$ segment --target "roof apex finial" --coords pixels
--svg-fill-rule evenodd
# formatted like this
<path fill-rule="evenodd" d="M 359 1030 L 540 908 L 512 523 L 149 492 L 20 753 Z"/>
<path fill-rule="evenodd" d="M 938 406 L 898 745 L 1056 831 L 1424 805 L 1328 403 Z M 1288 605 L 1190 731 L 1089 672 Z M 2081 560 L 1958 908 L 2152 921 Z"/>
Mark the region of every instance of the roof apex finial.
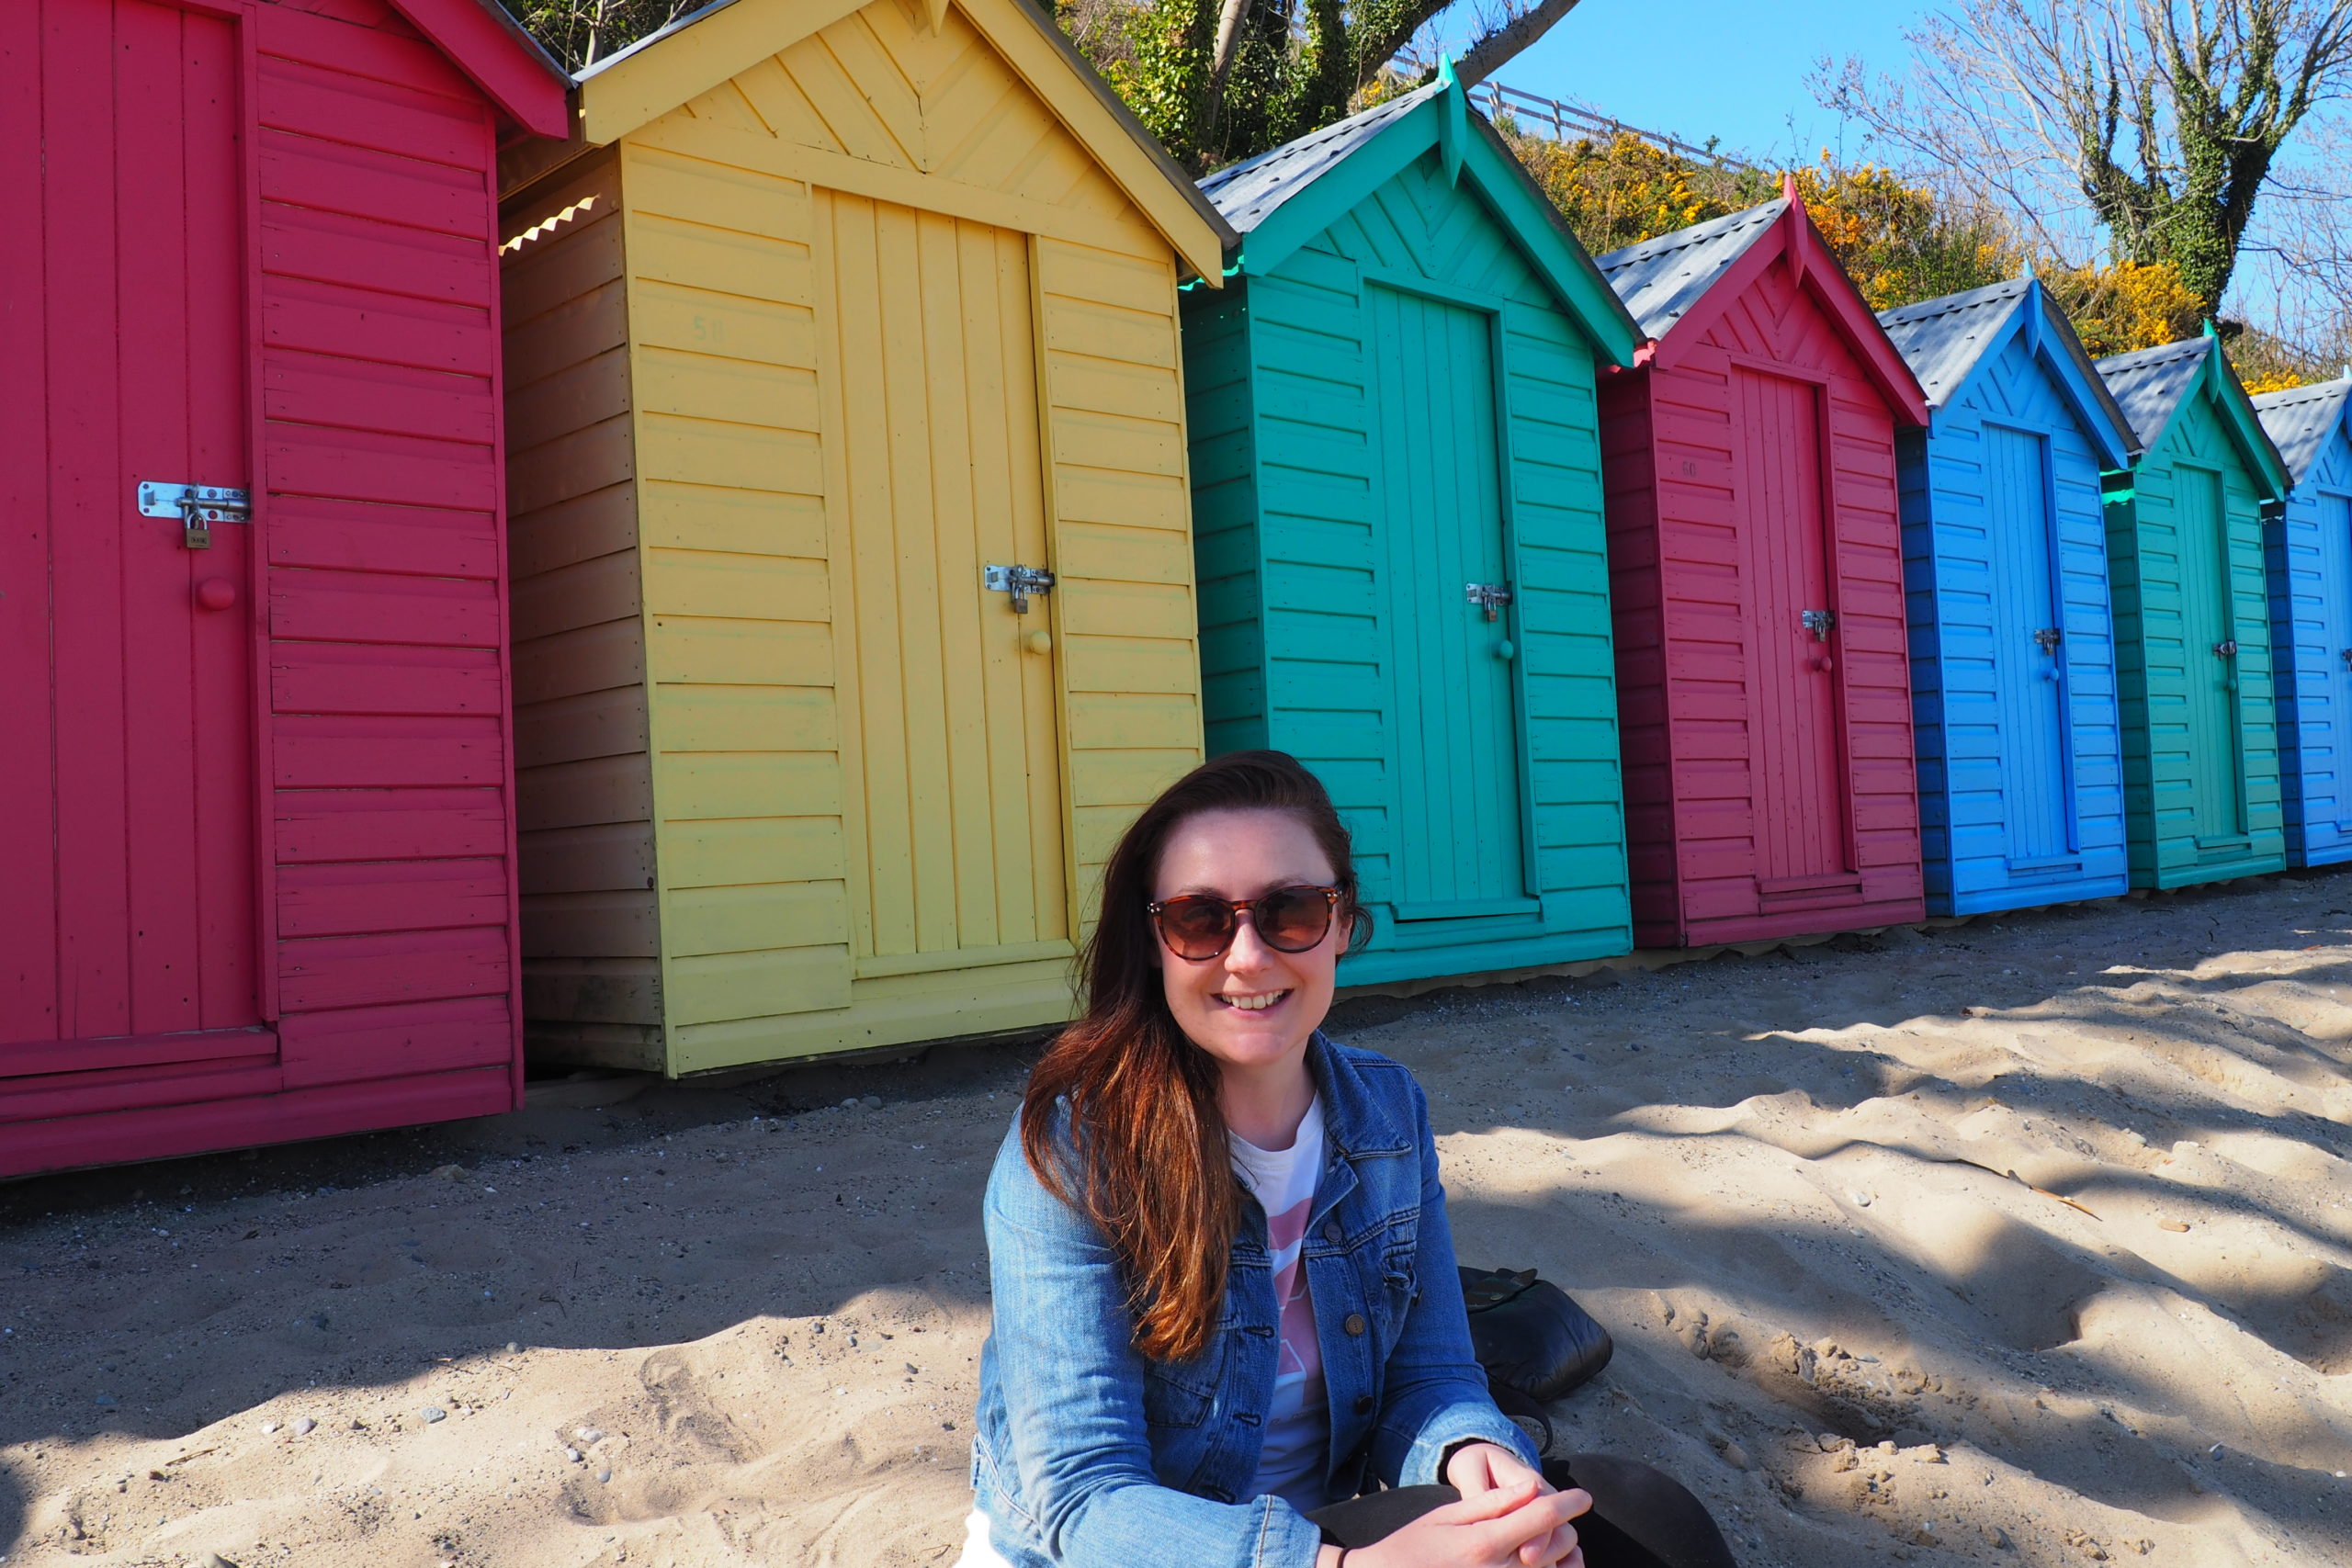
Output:
<path fill-rule="evenodd" d="M 1781 187 L 1782 197 L 1793 205 L 1802 205 L 1794 169 L 1783 170 Z"/>
<path fill-rule="evenodd" d="M 2213 320 L 2210 317 L 2206 317 L 2201 320 L 2200 335 L 2207 338 L 2218 338 L 2219 334 Z"/>
<path fill-rule="evenodd" d="M 1453 87 L 1459 85 L 1453 56 L 1447 52 L 1441 52 L 1436 72 L 1436 81 L 1444 86 Z"/>

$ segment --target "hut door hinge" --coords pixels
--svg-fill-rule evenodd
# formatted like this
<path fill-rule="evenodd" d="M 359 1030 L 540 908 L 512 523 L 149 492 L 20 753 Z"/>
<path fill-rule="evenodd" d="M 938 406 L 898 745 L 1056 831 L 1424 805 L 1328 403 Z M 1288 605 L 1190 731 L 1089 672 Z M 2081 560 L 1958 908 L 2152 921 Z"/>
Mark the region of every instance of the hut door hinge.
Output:
<path fill-rule="evenodd" d="M 1817 640 L 1826 643 L 1836 622 L 1835 613 L 1826 609 L 1810 609 L 1801 612 L 1801 621 L 1804 629 Z"/>
<path fill-rule="evenodd" d="M 210 527 L 215 523 L 245 523 L 251 520 L 250 492 L 245 489 L 144 480 L 138 486 L 138 502 L 141 515 L 178 518 L 183 523 L 185 548 L 204 549 L 211 547 Z"/>
<path fill-rule="evenodd" d="M 2045 654 L 2055 655 L 2064 637 L 2059 627 L 2044 627 L 2037 630 L 2032 634 L 2033 639 Z"/>
<path fill-rule="evenodd" d="M 2341 657 L 2347 670 L 2352 671 L 2352 647 L 2341 650 Z"/>
<path fill-rule="evenodd" d="M 1505 584 L 1472 582 L 1465 584 L 1465 602 L 1482 608 L 1486 622 L 1498 621 L 1499 608 L 1510 604 L 1513 599 L 1512 590 Z"/>
<path fill-rule="evenodd" d="M 1056 575 L 1049 570 L 1021 565 L 985 565 L 984 570 L 984 586 L 989 591 L 1005 592 L 1011 594 L 1012 609 L 1017 615 L 1028 613 L 1030 594 L 1047 594 L 1056 585 Z"/>

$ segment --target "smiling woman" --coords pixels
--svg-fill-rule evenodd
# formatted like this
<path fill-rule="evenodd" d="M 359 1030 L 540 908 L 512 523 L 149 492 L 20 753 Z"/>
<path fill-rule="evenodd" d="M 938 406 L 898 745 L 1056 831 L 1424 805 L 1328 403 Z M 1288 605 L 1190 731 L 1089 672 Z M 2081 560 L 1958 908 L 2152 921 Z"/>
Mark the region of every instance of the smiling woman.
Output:
<path fill-rule="evenodd" d="M 992 1332 L 983 1353 L 973 1469 L 978 1497 L 959 1568 L 1727 1568 L 1731 1561 L 1704 1509 L 1671 1481 L 1645 1468 L 1595 1458 L 1588 1476 L 1604 1508 L 1559 1465 L 1541 1467 L 1524 1435 L 1497 1409 L 1473 1355 L 1425 1100 L 1401 1065 L 1323 1036 L 1340 958 L 1367 934 L 1347 832 L 1319 782 L 1287 754 L 1253 750 L 1225 755 L 1187 774 L 1140 815 L 1105 866 L 1101 921 L 1085 955 L 1087 1010 L 1038 1064 L 991 1177 L 985 1209 L 992 1281 Z"/>

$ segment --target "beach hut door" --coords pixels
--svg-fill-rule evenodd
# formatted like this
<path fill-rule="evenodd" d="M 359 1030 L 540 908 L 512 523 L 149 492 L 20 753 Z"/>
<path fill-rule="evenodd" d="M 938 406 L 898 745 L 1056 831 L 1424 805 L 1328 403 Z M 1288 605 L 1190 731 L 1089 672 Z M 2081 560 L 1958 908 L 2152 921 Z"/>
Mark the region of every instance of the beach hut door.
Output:
<path fill-rule="evenodd" d="M 8 940 L 0 959 L 0 1076 L 138 1067 L 275 1052 L 261 1021 L 254 793 L 252 526 L 223 503 L 201 539 L 177 507 L 141 512 L 142 482 L 243 492 L 253 480 L 244 413 L 249 397 L 240 38 L 232 20 L 143 0 L 43 0 L 19 35 L 34 54 L 0 76 L 0 148 L 15 226 L 0 255 L 0 292 L 12 305 L 0 336 L 0 896 Z"/>
<path fill-rule="evenodd" d="M 1995 640 L 1994 676 L 1998 693 L 1999 737 L 2009 860 L 2018 870 L 2064 858 L 2075 852 L 2066 730 L 2065 649 L 2057 598 L 2045 436 L 1988 423 L 1983 427 Z"/>
<path fill-rule="evenodd" d="M 1421 295 L 1376 286 L 1364 290 L 1378 358 L 1378 455 L 1383 534 L 1377 547 L 1394 718 L 1390 745 L 1396 771 L 1391 847 L 1396 915 L 1400 921 L 1538 914 L 1525 863 L 1520 734 L 1513 672 L 1518 620 L 1502 512 L 1492 316 Z"/>
<path fill-rule="evenodd" d="M 2180 463 L 2175 467 L 2174 504 L 2178 544 L 2188 749 L 2192 772 L 2196 837 L 2200 847 L 2232 846 L 2246 834 L 2243 797 L 2244 760 L 2237 712 L 2238 650 L 2231 595 L 2230 544 L 2222 473 Z"/>
<path fill-rule="evenodd" d="M 855 974 L 865 981 L 1067 956 L 1071 950 L 1056 685 L 1055 611 L 1065 592 L 1049 564 L 1028 245 L 1023 233 L 836 192 L 820 192 L 841 402 L 839 443 L 845 553 L 836 557 L 836 592 L 854 611 L 845 618 L 848 770 Z"/>
<path fill-rule="evenodd" d="M 1845 640 L 1833 604 L 1820 431 L 1821 390 L 1810 382 L 1740 369 L 1733 375 L 1740 460 L 1738 513 L 1742 574 L 1750 590 L 1747 656 L 1751 677 L 1747 729 L 1758 889 L 1761 897 L 1800 897 L 1860 886 L 1849 860 L 1845 808 L 1846 772 L 1837 668 Z"/>
<path fill-rule="evenodd" d="M 2352 496 L 2323 491 L 2319 496 L 2324 613 L 2324 648 L 2329 714 L 2334 717 L 2332 735 L 2336 823 L 2339 830 L 2352 830 L 2352 739 L 2346 736 L 2346 726 L 2352 726 Z"/>

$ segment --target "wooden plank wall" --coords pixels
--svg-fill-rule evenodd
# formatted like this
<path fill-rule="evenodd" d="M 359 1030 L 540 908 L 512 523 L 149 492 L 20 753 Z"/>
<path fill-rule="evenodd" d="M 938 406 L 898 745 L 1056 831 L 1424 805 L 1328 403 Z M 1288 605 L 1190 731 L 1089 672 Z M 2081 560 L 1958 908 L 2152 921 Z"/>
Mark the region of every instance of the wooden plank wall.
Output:
<path fill-rule="evenodd" d="M 1521 689 L 1532 798 L 1534 887 L 1547 905 L 1541 919 L 1417 922 L 1426 932 L 1386 931 L 1349 970 L 1356 981 L 1562 961 L 1625 950 L 1629 938 L 1613 677 L 1606 616 L 1608 581 L 1592 351 L 1555 298 L 1467 186 L 1451 186 L 1431 152 L 1266 276 L 1248 279 L 1249 402 L 1209 392 L 1219 434 L 1196 438 L 1196 452 L 1217 451 L 1218 467 L 1203 474 L 1223 487 L 1238 470 L 1221 430 L 1249 419 L 1254 507 L 1220 489 L 1209 494 L 1204 518 L 1253 514 L 1260 537 L 1251 547 L 1220 531 L 1203 547 L 1204 576 L 1218 578 L 1218 720 L 1251 713 L 1245 634 L 1225 625 L 1251 612 L 1243 578 L 1254 547 L 1264 642 L 1263 735 L 1313 765 L 1351 826 L 1368 902 L 1393 900 L 1396 834 L 1426 829 L 1405 818 L 1388 728 L 1395 720 L 1381 657 L 1371 376 L 1372 344 L 1362 293 L 1366 273 L 1419 279 L 1500 312 Z M 1231 385 L 1236 371 L 1215 347 L 1193 374 Z"/>
<path fill-rule="evenodd" d="M 2283 517 L 2266 531 L 2266 556 L 2280 724 L 2282 804 L 2290 863 L 2315 865 L 2352 859 L 2352 694 L 2343 649 L 2352 647 L 2352 445 L 2339 425 L 2327 438 L 2286 503 Z"/>
<path fill-rule="evenodd" d="M 1172 255 L 1095 163 L 957 11 L 935 35 L 898 0 L 878 0 L 625 138 L 620 147 L 648 702 L 666 1066 L 675 1072 L 1053 1021 L 1070 1009 L 1067 958 L 865 979 L 853 974 L 837 642 L 844 607 L 830 575 L 847 522 L 831 512 L 813 191 L 832 189 L 1027 232 L 1031 245 L 1056 589 L 1062 738 L 1079 902 L 1134 811 L 1199 754 L 1200 720 Z"/>
<path fill-rule="evenodd" d="M 2126 804 L 2132 885 L 2168 887 L 2278 869 L 2284 865 L 2285 836 L 2260 502 L 2251 479 L 2202 386 L 2191 391 L 2156 444 L 2132 471 L 2131 501 L 2108 506 L 2109 540 L 2126 750 Z M 2181 578 L 2184 553 L 2198 547 L 2177 537 L 2174 520 L 2175 465 L 2184 462 L 2221 473 L 2228 559 L 2227 580 L 2222 584 L 2238 646 L 2235 701 L 2242 742 L 2245 841 L 2242 848 L 2200 852 L 2196 808 L 2199 770 L 2227 769 L 2225 755 L 2209 755 L 2187 732 L 2188 682 L 2211 678 L 2211 637 L 2185 624 Z"/>
<path fill-rule="evenodd" d="M 1182 330 L 1193 518 L 1199 583 L 1205 742 L 1209 755 L 1268 746 L 1266 641 L 1255 436 L 1256 401 L 1250 303 L 1251 278 L 1231 278 L 1220 291 L 1194 284 L 1182 296 Z"/>
<path fill-rule="evenodd" d="M 1905 432 L 1902 502 L 1923 855 L 1931 913 L 1970 913 L 2120 892 L 2125 874 L 2121 756 L 2098 461 L 2075 414 L 2020 337 L 2013 337 L 1937 416 L 1933 436 Z M 2061 879 L 2011 884 L 2005 829 L 2007 791 L 2020 786 L 2005 770 L 1996 667 L 2018 660 L 2023 650 L 1996 643 L 1993 547 L 1988 538 L 1983 427 L 1987 419 L 2046 435 L 2056 503 L 2055 534 L 2079 870 Z"/>
<path fill-rule="evenodd" d="M 1611 398 L 1611 507 L 1630 506 L 1611 542 L 1634 544 L 1645 491 L 1657 521 L 1655 568 L 1636 548 L 1623 556 L 1616 598 L 1629 750 L 1645 773 L 1660 752 L 1671 761 L 1674 836 L 1665 840 L 1656 816 L 1640 818 L 1632 846 L 1638 942 L 1673 944 L 1753 939 L 1917 918 L 1922 897 L 1892 413 L 1860 366 L 1782 264 L 1771 265 L 1668 372 L 1653 367 Z M 1826 377 L 1838 658 L 1851 784 L 1849 808 L 1861 894 L 1758 904 L 1753 768 L 1767 763 L 1770 739 L 1751 727 L 1739 631 L 1748 612 L 1738 578 L 1736 431 L 1729 401 L 1735 359 Z M 1643 459 L 1637 435 L 1644 412 L 1652 424 L 1651 457 Z"/>
<path fill-rule="evenodd" d="M 446 1072 L 447 1112 L 500 1108 L 519 1094 L 511 875 L 512 833 L 498 411 L 492 114 L 474 87 L 379 0 L 304 0 L 258 9 L 262 273 L 261 322 L 274 843 L 279 897 L 278 1009 L 288 1087 Z"/>
<path fill-rule="evenodd" d="M 589 154 L 503 203 L 501 231 L 514 655 L 524 995 L 535 1055 L 646 1068 L 660 1066 L 661 990 L 634 436 L 619 157 L 610 149 Z"/>

